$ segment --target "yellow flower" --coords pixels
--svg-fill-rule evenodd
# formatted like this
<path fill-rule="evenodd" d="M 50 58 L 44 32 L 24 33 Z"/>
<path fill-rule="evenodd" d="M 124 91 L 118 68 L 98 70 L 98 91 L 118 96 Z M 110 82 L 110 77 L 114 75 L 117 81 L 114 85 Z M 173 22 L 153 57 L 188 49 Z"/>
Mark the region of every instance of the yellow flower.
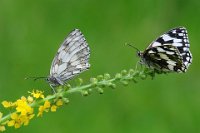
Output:
<path fill-rule="evenodd" d="M 5 130 L 5 126 L 0 126 L 0 132 L 6 131 Z"/>
<path fill-rule="evenodd" d="M 20 128 L 21 125 L 18 123 L 17 123 L 13 126 L 16 128 Z"/>
<path fill-rule="evenodd" d="M 10 119 L 7 123 L 8 126 L 14 126 L 16 128 L 22 127 L 20 126 L 22 125 L 25 124 L 23 125 L 28 125 L 30 120 L 31 119 L 35 116 L 33 115 L 35 114 L 25 115 L 14 113 L 12 113 L 11 116 L 11 121 Z"/>
<path fill-rule="evenodd" d="M 3 101 L 2 104 L 4 107 L 4 108 L 8 108 L 11 107 L 12 103 L 7 101 Z"/>
<path fill-rule="evenodd" d="M 18 113 L 19 111 L 22 115 L 31 114 L 33 113 L 33 108 L 32 108 L 28 105 L 27 101 L 24 100 L 26 99 L 20 99 L 16 101 L 17 108 L 16 106 L 16 109 Z"/>
<path fill-rule="evenodd" d="M 49 108 L 50 107 L 50 103 L 47 99 L 44 104 L 44 108 Z"/>
<path fill-rule="evenodd" d="M 51 104 L 47 99 L 44 103 L 44 105 L 39 107 L 39 111 L 37 115 L 39 117 L 40 115 L 41 117 L 44 111 L 47 112 L 48 112 L 51 105 Z"/>
<path fill-rule="evenodd" d="M 32 96 L 36 98 L 36 99 L 40 98 L 44 98 L 43 92 L 38 90 L 34 91 L 34 90 L 31 92 L 30 92 Z"/>
<path fill-rule="evenodd" d="M 63 104 L 63 102 L 60 98 L 57 102 L 56 100 L 56 105 L 58 106 L 62 106 Z"/>
<path fill-rule="evenodd" d="M 22 96 L 21 99 L 22 101 L 26 102 L 27 101 L 26 97 Z"/>
<path fill-rule="evenodd" d="M 36 114 L 31 114 L 30 116 L 29 114 L 29 119 L 32 119 L 35 115 Z"/>
<path fill-rule="evenodd" d="M 28 125 L 29 123 L 30 118 L 34 118 L 31 116 L 32 117 L 28 116 L 21 115 L 19 118 L 19 122 L 17 123 L 22 124 L 23 122 L 24 125 Z M 21 120 L 22 123 L 20 123 Z M 34 116 L 34 115 L 33 114 L 33 116 Z"/>
<path fill-rule="evenodd" d="M 21 123 L 23 121 L 20 121 L 20 123 L 19 125 L 19 122 L 20 118 L 19 120 L 19 115 L 16 113 L 12 113 L 11 115 L 11 119 L 12 120 L 8 121 L 7 125 L 10 126 L 15 126 L 15 128 L 19 128 L 20 127 L 18 126 L 22 124 Z"/>
<path fill-rule="evenodd" d="M 8 121 L 7 125 L 10 126 L 14 126 L 15 122 L 15 120 L 11 120 L 9 121 Z"/>
<path fill-rule="evenodd" d="M 39 110 L 37 116 L 37 117 L 42 116 L 43 113 L 45 109 L 44 110 L 44 106 L 40 106 L 38 110 Z"/>
<path fill-rule="evenodd" d="M 51 111 L 54 112 L 56 112 L 57 108 L 57 106 L 56 105 L 52 105 L 51 107 Z"/>
<path fill-rule="evenodd" d="M 30 103 L 34 102 L 33 101 L 33 97 L 29 96 L 28 95 L 27 101 Z"/>
<path fill-rule="evenodd" d="M 16 113 L 12 113 L 11 115 L 11 119 L 17 119 L 18 118 L 18 114 Z"/>

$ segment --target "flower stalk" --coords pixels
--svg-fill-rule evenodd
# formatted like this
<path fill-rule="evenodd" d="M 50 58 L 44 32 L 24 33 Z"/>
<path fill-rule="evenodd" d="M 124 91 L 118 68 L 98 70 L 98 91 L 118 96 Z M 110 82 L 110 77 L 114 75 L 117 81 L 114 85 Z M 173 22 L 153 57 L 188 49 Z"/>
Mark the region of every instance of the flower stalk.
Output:
<path fill-rule="evenodd" d="M 44 111 L 45 112 L 54 112 L 64 104 L 69 102 L 68 95 L 72 93 L 79 93 L 83 95 L 83 96 L 87 96 L 93 92 L 95 89 L 99 94 L 103 94 L 105 88 L 110 88 L 115 89 L 117 86 L 117 84 L 122 84 L 126 87 L 131 81 L 135 83 L 140 79 L 145 79 L 149 76 L 153 78 L 154 77 L 156 72 L 148 69 L 145 69 L 141 71 L 130 69 L 129 71 L 125 70 L 124 70 L 112 77 L 107 73 L 103 75 L 99 75 L 95 78 L 90 78 L 90 82 L 87 84 L 83 84 L 83 80 L 82 79 L 78 79 L 78 83 L 75 87 L 71 87 L 68 83 L 67 85 L 56 88 L 57 92 L 51 95 L 46 96 L 45 97 L 44 92 L 38 90 L 34 90 L 31 92 L 29 92 L 30 95 L 26 97 L 23 96 L 19 99 L 14 102 L 6 101 L 2 101 L 2 105 L 9 110 L 8 113 L 11 109 L 11 113 L 4 115 L 0 112 L 0 131 L 5 131 L 5 126 L 19 128 L 23 125 L 28 125 L 30 120 L 34 118 L 35 116 L 39 117 L 43 116 Z"/>

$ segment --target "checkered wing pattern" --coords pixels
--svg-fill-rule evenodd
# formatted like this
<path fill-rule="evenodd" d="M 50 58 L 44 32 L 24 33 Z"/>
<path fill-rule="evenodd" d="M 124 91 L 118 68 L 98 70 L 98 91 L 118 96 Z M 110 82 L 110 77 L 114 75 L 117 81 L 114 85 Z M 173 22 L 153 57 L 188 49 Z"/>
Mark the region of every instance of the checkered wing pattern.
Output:
<path fill-rule="evenodd" d="M 149 45 L 146 49 L 142 54 L 142 58 L 141 56 L 143 62 L 150 67 L 155 68 L 155 69 L 167 72 L 169 71 L 182 72 L 186 72 L 189 66 L 192 62 L 192 55 L 189 48 L 190 48 L 190 46 L 186 28 L 182 27 L 178 27 L 178 28 L 171 29 L 171 30 L 162 35 Z"/>
<path fill-rule="evenodd" d="M 90 50 L 88 45 L 84 36 L 79 29 L 75 29 L 68 35 L 58 50 L 56 55 L 53 60 L 52 63 L 50 71 L 50 76 L 52 77 L 56 77 L 56 79 L 60 79 L 58 80 L 64 82 L 69 79 L 70 79 L 76 75 L 88 69 L 89 69 L 90 65 L 89 62 Z"/>

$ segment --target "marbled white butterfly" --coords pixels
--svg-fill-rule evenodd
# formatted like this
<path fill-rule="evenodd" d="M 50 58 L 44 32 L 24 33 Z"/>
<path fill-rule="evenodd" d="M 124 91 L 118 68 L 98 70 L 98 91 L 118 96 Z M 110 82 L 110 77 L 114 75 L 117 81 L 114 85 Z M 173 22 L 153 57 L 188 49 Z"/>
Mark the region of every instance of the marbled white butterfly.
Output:
<path fill-rule="evenodd" d="M 89 63 L 90 51 L 89 47 L 84 36 L 79 29 L 75 29 L 69 34 L 61 45 L 56 54 L 52 62 L 51 68 L 50 70 L 50 74 L 47 78 L 47 80 L 54 91 L 54 87 L 61 85 L 64 85 L 66 81 L 77 75 L 82 72 L 88 69 L 89 69 L 90 65 Z"/>
<path fill-rule="evenodd" d="M 192 62 L 192 55 L 189 49 L 190 47 L 188 36 L 186 28 L 182 27 L 179 27 L 172 29 L 159 37 L 154 41 L 142 52 L 143 51 L 138 51 L 138 55 L 141 59 L 139 63 L 147 65 L 149 67 L 162 72 L 186 72 L 189 66 Z"/>

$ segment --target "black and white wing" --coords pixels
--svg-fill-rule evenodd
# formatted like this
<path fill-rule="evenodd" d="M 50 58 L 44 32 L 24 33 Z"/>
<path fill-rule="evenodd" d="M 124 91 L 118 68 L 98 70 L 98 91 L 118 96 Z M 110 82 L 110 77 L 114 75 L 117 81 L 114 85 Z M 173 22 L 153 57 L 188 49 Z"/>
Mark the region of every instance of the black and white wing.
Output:
<path fill-rule="evenodd" d="M 88 69 L 89 69 L 90 65 L 89 63 L 90 51 L 89 47 L 84 36 L 79 29 L 75 29 L 68 35 L 58 50 L 56 55 L 53 60 L 52 63 L 50 71 L 50 75 L 51 77 L 55 77 L 63 82 Z"/>
<path fill-rule="evenodd" d="M 189 48 L 190 48 L 190 46 L 186 28 L 182 27 L 178 27 L 178 28 L 171 29 L 171 30 L 162 35 L 149 45 L 143 54 L 143 57 L 148 64 L 148 65 L 152 66 L 157 69 L 159 69 L 163 71 L 169 71 L 182 72 L 186 72 L 189 66 L 192 62 L 192 55 Z"/>

